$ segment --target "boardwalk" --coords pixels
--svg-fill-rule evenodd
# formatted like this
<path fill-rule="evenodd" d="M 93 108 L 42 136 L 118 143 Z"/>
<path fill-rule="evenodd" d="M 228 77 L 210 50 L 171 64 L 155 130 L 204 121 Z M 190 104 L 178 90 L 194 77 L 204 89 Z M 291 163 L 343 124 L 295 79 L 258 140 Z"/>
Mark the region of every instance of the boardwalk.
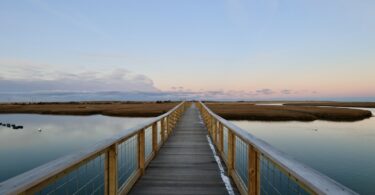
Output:
<path fill-rule="evenodd" d="M 130 194 L 229 194 L 221 177 L 219 169 L 207 140 L 207 130 L 202 123 L 198 109 L 192 105 L 184 114 L 178 123 L 173 133 L 165 144 L 161 148 L 157 156 L 150 164 L 146 170 L 145 174 L 136 184 L 133 188 Z"/>
<path fill-rule="evenodd" d="M 153 118 L 138 126 L 121 131 L 118 135 L 111 137 L 81 151 L 65 156 L 0 183 L 0 194 L 104 194 L 108 195 L 129 194 L 240 194 L 256 195 L 261 194 L 357 194 L 351 190 L 322 174 L 297 161 L 265 142 L 252 135 L 247 131 L 238 127 L 214 113 L 202 102 L 191 103 L 183 102 L 162 115 Z M 223 173 L 227 172 L 221 165 L 225 163 L 234 185 L 227 185 L 228 178 Z M 214 144 L 210 144 L 207 134 L 213 139 Z M 222 163 L 215 153 L 223 159 Z M 216 152 L 213 145 L 217 146 Z"/>

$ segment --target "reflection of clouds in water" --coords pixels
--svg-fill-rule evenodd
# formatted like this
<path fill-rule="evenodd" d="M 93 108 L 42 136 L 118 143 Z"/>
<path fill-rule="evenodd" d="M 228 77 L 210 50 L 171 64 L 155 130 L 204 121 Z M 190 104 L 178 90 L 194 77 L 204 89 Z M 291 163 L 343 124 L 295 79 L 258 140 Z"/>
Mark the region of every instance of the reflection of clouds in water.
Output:
<path fill-rule="evenodd" d="M 15 130 L 0 126 L 0 160 L 0 182 L 5 179 L 62 156 L 71 153 L 80 149 L 89 147 L 99 141 L 117 134 L 121 131 L 135 126 L 146 121 L 148 118 L 139 118 L 111 117 L 99 115 L 87 116 L 67 116 L 47 115 L 25 114 L 0 114 L 0 122 L 6 122 L 20 124 L 24 125 L 24 129 L 20 130 Z M 37 131 L 41 128 L 41 132 Z"/>
<path fill-rule="evenodd" d="M 373 188 L 372 181 L 375 181 L 375 175 L 370 173 L 374 171 L 375 157 L 375 121 L 375 117 L 360 121 L 352 122 L 341 122 L 321 121 L 319 120 L 311 122 L 268 122 L 246 121 L 233 121 L 233 123 L 246 130 L 257 137 L 266 141 L 278 149 L 283 151 L 289 154 L 301 162 L 306 164 L 353 189 L 361 189 L 363 194 L 372 194 Z M 375 109 L 361 108 L 363 109 L 370 110 L 374 113 Z M 314 129 L 318 129 L 318 131 L 311 131 Z"/>
<path fill-rule="evenodd" d="M 115 134 L 124 129 L 132 127 L 145 120 L 141 118 L 130 118 L 110 117 L 98 115 L 90 116 L 62 116 L 40 115 L 33 115 L 22 114 L 18 115 L 13 115 L 13 121 L 25 124 L 25 129 L 17 133 L 10 129 L 1 131 L 1 139 L 3 146 L 5 141 L 7 144 L 11 144 L 11 142 L 16 141 L 21 145 L 26 146 L 31 143 L 40 144 L 40 142 L 47 142 L 61 145 L 63 146 L 67 142 L 71 143 L 76 141 L 88 143 L 100 140 Z M 15 133 L 22 134 L 18 136 L 14 136 Z M 39 127 L 43 131 L 38 132 Z M 1 115 L 0 119 L 2 119 Z"/>

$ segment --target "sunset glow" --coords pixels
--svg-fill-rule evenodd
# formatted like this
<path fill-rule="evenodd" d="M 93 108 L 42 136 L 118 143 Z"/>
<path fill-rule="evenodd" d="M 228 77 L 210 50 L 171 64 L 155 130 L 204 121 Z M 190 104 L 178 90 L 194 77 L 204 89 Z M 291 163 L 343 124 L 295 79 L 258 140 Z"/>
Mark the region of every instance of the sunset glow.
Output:
<path fill-rule="evenodd" d="M 0 3 L 0 89 L 2 93 L 59 91 L 78 92 L 86 91 L 95 92 L 111 91 L 130 92 L 202 92 L 219 91 L 229 94 L 235 99 L 256 99 L 260 98 L 273 99 L 324 99 L 357 98 L 374 99 L 375 95 L 375 24 L 375 1 L 308 0 L 304 1 L 292 0 L 287 2 L 276 0 L 256 1 L 252 0 L 192 1 L 146 1 L 120 2 L 82 1 L 56 2 L 37 0 L 5 1 Z M 93 85 L 85 85 L 85 81 L 97 83 Z M 69 80 L 69 84 L 61 82 Z"/>

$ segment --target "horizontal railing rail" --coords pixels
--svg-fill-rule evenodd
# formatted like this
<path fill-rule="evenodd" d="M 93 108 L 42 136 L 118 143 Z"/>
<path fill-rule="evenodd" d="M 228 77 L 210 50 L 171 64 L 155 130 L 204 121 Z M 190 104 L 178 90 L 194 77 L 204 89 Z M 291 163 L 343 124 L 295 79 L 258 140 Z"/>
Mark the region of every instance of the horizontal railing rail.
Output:
<path fill-rule="evenodd" d="M 285 153 L 278 150 L 274 147 L 262 140 L 257 138 L 245 130 L 240 128 L 219 116 L 212 111 L 202 102 L 198 102 L 197 105 L 200 110 L 201 114 L 210 136 L 214 143 L 227 167 L 229 173 L 239 190 L 241 194 L 341 194 L 356 194 L 355 192 L 317 171 L 295 160 L 290 156 Z"/>
<path fill-rule="evenodd" d="M 114 136 L 104 140 L 90 147 L 75 153 L 62 157 L 0 183 L 0 194 L 126 194 L 134 184 L 144 173 L 145 168 L 156 154 L 161 146 L 165 142 L 175 126 L 178 120 L 184 111 L 188 103 L 182 102 L 166 113 L 160 116 L 151 119 L 135 127 L 127 129 Z"/>

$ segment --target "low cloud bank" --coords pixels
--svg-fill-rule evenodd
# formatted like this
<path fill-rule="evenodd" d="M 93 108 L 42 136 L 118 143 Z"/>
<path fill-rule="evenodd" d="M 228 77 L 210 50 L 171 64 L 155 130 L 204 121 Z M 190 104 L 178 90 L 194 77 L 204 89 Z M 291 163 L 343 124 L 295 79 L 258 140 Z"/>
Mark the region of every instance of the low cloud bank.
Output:
<path fill-rule="evenodd" d="M 297 100 L 304 100 L 308 99 L 311 100 L 320 98 L 312 98 L 300 97 L 282 96 L 266 95 L 262 92 L 258 92 L 256 90 L 252 92 L 238 91 L 154 91 L 150 92 L 132 91 L 124 92 L 114 91 L 92 92 L 70 92 L 66 91 L 52 92 L 28 92 L 22 93 L 18 92 L 12 93 L 0 93 L 0 102 L 43 102 L 66 101 L 155 101 L 160 100 L 165 101 L 170 100 L 174 101 L 191 100 L 218 100 L 222 101 L 257 100 L 288 100 L 292 99 Z"/>
<path fill-rule="evenodd" d="M 65 91 L 35 92 L 24 92 L 0 93 L 0 102 L 55 102 L 78 101 L 155 101 L 160 100 L 165 101 L 170 100 L 174 101 L 193 100 L 243 101 L 250 101 L 285 100 L 322 100 L 345 101 L 375 101 L 375 97 L 321 97 L 314 95 L 316 93 L 311 91 L 312 96 L 300 94 L 300 96 L 295 96 L 292 94 L 297 94 L 301 92 L 290 90 L 287 95 L 282 94 L 286 92 L 279 91 L 275 91 L 271 94 L 262 90 L 256 90 L 247 92 L 245 91 L 220 91 L 222 90 L 214 91 L 179 91 L 151 91 L 147 92 L 137 91 L 129 91 L 125 92 L 117 91 L 87 92 Z"/>
<path fill-rule="evenodd" d="M 113 91 L 140 91 L 155 92 L 159 90 L 154 85 L 152 80 L 143 75 L 132 73 L 123 69 L 117 69 L 110 72 L 96 72 L 66 73 L 60 72 L 44 73 L 37 76 L 18 78 L 7 78 L 1 75 L 0 76 L 0 89 L 1 93 L 13 93 L 18 92 L 24 93 L 47 92 L 88 92 Z"/>
<path fill-rule="evenodd" d="M 0 75 L 0 102 L 26 102 L 71 101 L 155 101 L 160 100 L 164 101 L 169 100 L 175 101 L 186 100 L 219 100 L 223 101 L 256 100 L 288 100 L 292 99 L 297 100 L 332 100 L 335 98 L 317 98 L 317 92 L 306 90 L 299 90 L 287 89 L 277 90 L 265 88 L 250 90 L 201 90 L 195 91 L 187 89 L 181 86 L 173 86 L 170 90 L 164 91 L 160 90 L 154 86 L 154 82 L 145 75 L 137 74 L 131 72 L 123 69 L 117 69 L 107 72 L 102 72 L 96 71 L 72 73 L 57 71 L 47 71 L 37 66 L 25 66 L 17 69 L 6 67 Z M 360 100 L 369 100 L 369 98 L 360 98 Z"/>

